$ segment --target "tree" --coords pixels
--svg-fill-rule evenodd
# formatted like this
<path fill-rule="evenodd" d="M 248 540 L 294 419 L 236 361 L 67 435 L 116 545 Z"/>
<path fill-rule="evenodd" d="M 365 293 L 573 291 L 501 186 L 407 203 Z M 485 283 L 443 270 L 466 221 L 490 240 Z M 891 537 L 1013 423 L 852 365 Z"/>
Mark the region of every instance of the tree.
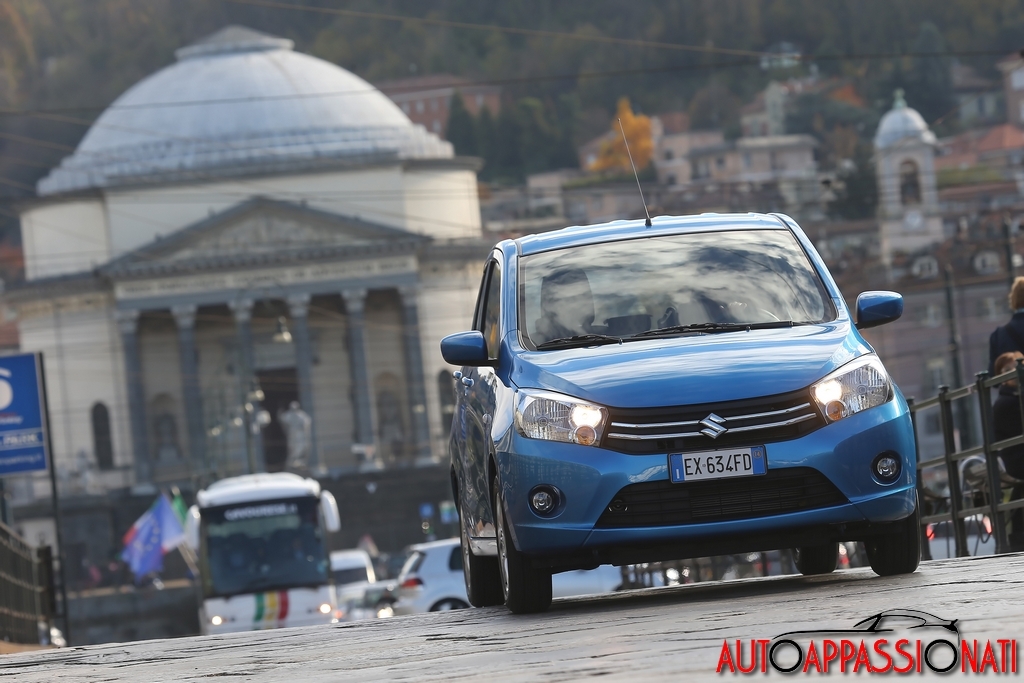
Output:
<path fill-rule="evenodd" d="M 476 126 L 473 118 L 465 106 L 460 92 L 455 92 L 452 96 L 449 108 L 449 115 L 446 130 L 446 137 L 452 144 L 457 155 L 464 156 L 474 156 L 478 154 Z"/>
<path fill-rule="evenodd" d="M 938 54 L 946 51 L 946 44 L 941 33 L 932 22 L 923 22 L 911 49 L 914 53 L 927 55 L 914 58 L 907 78 L 904 84 L 909 104 L 918 110 L 927 122 L 932 123 L 952 110 L 955 105 L 955 100 L 953 96 L 950 58 Z"/>
<path fill-rule="evenodd" d="M 696 92 L 691 101 L 688 109 L 692 129 L 739 129 L 739 113 L 742 103 L 737 96 L 724 86 L 713 83 L 702 88 Z"/>
<path fill-rule="evenodd" d="M 494 150 L 495 124 L 489 108 L 483 107 L 476 121 L 475 129 L 477 154 L 485 160 L 485 164 L 480 176 L 486 179 L 492 178 L 493 167 L 492 165 L 495 161 Z"/>
<path fill-rule="evenodd" d="M 491 149 L 491 173 L 489 177 L 503 179 L 522 179 L 523 169 L 520 145 L 520 126 L 514 106 L 507 106 L 502 109 L 497 118 Z"/>
<path fill-rule="evenodd" d="M 616 119 L 611 122 L 611 128 L 616 134 L 613 138 L 603 145 L 591 169 L 595 171 L 613 170 L 622 171 L 631 171 L 631 166 L 625 143 L 629 142 L 629 152 L 638 170 L 646 168 L 652 158 L 654 151 L 650 120 L 648 116 L 634 114 L 627 98 L 621 98 L 618 102 Z"/>
<path fill-rule="evenodd" d="M 869 218 L 875 215 L 878 199 L 877 181 L 871 145 L 867 143 L 860 143 L 857 147 L 853 158 L 845 160 L 838 175 L 838 187 L 835 200 L 829 203 L 828 210 L 832 217 L 852 220 Z"/>

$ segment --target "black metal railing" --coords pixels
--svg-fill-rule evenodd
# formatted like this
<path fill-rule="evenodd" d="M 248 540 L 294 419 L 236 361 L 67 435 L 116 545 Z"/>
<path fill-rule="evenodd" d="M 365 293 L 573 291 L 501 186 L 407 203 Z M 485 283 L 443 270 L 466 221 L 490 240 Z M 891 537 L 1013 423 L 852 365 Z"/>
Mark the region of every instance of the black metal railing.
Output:
<path fill-rule="evenodd" d="M 940 385 L 937 395 L 921 401 L 908 399 L 916 438 L 918 429 L 918 412 L 937 407 L 943 442 L 943 455 L 922 460 L 918 439 L 917 467 L 919 496 L 922 501 L 947 498 L 925 487 L 922 471 L 937 467 L 944 467 L 949 489 L 948 510 L 922 516 L 922 527 L 937 523 L 951 523 L 957 558 L 969 556 L 965 519 L 989 518 L 996 554 L 1009 552 L 1005 513 L 1024 507 L 1024 499 L 1003 502 L 1003 489 L 1007 487 L 1008 478 L 1000 472 L 998 458 L 1000 450 L 1024 444 L 1024 434 L 995 442 L 993 432 L 991 389 L 1015 379 L 1020 387 L 1024 387 L 1024 360 L 1019 359 L 1016 368 L 992 377 L 986 372 L 977 373 L 975 382 L 955 389 Z M 967 448 L 958 447 L 952 402 L 972 399 L 976 400 L 981 427 L 981 443 Z M 984 462 L 985 470 L 980 489 L 965 490 L 961 475 L 961 463 L 970 458 L 981 458 Z M 1024 399 L 1019 399 L 1022 420 L 1024 424 Z"/>
<path fill-rule="evenodd" d="M 36 549 L 29 545 L 5 525 L 0 524 L 0 639 L 18 644 L 39 644 L 42 636 L 49 637 L 49 627 L 54 611 L 52 557 L 49 547 Z M 40 634 L 40 628 L 44 628 L 46 633 Z"/>

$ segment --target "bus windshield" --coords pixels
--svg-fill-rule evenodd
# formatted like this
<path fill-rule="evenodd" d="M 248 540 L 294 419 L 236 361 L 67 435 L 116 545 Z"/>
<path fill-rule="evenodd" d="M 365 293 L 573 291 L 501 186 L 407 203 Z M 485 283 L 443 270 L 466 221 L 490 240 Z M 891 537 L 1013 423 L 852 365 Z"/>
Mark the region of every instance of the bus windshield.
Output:
<path fill-rule="evenodd" d="M 203 545 L 202 554 L 204 597 L 209 598 L 306 586 L 319 586 L 328 583 L 328 564 L 323 533 L 319 519 L 319 502 L 315 497 L 251 502 L 202 510 Z"/>

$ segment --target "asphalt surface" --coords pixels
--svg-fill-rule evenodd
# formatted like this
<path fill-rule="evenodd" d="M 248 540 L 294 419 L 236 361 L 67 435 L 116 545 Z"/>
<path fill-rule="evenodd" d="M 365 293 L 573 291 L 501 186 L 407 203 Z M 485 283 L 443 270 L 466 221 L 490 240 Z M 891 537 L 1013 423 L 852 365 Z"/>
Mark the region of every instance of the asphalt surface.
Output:
<path fill-rule="evenodd" d="M 650 589 L 597 597 L 559 600 L 543 615 L 515 617 L 500 608 L 456 611 L 317 627 L 83 647 L 9 655 L 0 658 L 0 681 L 24 683 L 126 681 L 141 682 L 225 680 L 234 681 L 444 681 L 448 680 L 573 681 L 597 676 L 606 681 L 683 681 L 751 678 L 738 674 L 714 674 L 724 639 L 766 639 L 797 629 L 847 628 L 872 614 L 897 608 L 924 610 L 944 619 L 956 619 L 964 640 L 1024 638 L 1024 554 L 930 561 L 912 575 L 881 579 L 867 569 L 848 570 L 821 577 L 773 577 Z M 1018 671 L 1024 671 L 1024 647 L 1020 648 Z"/>

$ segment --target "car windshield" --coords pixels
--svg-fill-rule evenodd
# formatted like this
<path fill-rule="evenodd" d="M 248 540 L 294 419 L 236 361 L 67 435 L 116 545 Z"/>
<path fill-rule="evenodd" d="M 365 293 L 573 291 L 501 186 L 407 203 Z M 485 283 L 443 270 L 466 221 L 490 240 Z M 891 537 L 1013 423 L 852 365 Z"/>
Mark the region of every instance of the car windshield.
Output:
<path fill-rule="evenodd" d="M 366 567 L 357 567 L 332 570 L 332 576 L 336 585 L 343 585 L 352 583 L 368 581 L 368 575 Z"/>
<path fill-rule="evenodd" d="M 582 344 L 613 343 L 638 335 L 685 332 L 689 326 L 710 331 L 821 322 L 834 319 L 835 311 L 817 274 L 792 232 L 781 229 L 758 229 L 668 235 L 578 246 L 526 256 L 520 260 L 519 325 L 527 349 L 556 348 L 565 342 Z"/>
<path fill-rule="evenodd" d="M 206 598 L 281 589 L 299 586 L 318 586 L 328 583 L 328 562 L 318 514 L 319 500 L 312 497 L 250 503 L 202 510 L 203 531 L 204 593 Z"/>

